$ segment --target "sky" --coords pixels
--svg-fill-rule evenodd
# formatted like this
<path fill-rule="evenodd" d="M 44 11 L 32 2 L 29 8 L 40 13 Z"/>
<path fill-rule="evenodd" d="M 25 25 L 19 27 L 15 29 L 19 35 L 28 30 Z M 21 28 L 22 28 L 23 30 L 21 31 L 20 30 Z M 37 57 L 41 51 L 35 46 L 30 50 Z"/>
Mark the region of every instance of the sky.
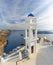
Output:
<path fill-rule="evenodd" d="M 53 30 L 53 0 L 0 0 L 0 29 L 23 29 L 25 25 L 22 26 L 23 22 L 24 22 L 24 18 L 27 18 L 28 14 L 30 13 L 34 14 L 35 18 L 36 16 L 37 22 L 37 29 L 40 30 Z M 20 25 L 20 23 L 21 23 L 21 24 Z"/>

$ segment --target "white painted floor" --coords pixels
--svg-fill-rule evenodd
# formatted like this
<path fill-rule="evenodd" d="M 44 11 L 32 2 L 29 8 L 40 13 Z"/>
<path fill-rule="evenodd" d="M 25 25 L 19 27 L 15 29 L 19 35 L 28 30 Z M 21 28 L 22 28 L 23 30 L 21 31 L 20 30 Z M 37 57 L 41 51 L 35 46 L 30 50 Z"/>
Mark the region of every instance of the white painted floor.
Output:
<path fill-rule="evenodd" d="M 37 50 L 38 48 L 36 56 L 34 56 L 30 59 L 26 59 L 21 61 L 17 63 L 17 65 L 53 65 L 53 46 L 51 45 L 38 45 Z M 16 63 L 17 62 L 3 62 L 5 63 L 0 63 L 0 65 L 16 65 Z"/>
<path fill-rule="evenodd" d="M 11 62 L 13 61 L 8 62 L 4 62 L 0 63 L 0 65 L 31 65 L 36 65 L 35 60 L 35 55 L 30 59 L 25 59 L 21 61 L 17 62 L 18 63 L 16 64 L 16 62 Z"/>
<path fill-rule="evenodd" d="M 39 49 L 37 54 L 36 61 L 36 65 L 53 65 L 53 46 L 51 45 L 42 45 L 41 49 Z"/>

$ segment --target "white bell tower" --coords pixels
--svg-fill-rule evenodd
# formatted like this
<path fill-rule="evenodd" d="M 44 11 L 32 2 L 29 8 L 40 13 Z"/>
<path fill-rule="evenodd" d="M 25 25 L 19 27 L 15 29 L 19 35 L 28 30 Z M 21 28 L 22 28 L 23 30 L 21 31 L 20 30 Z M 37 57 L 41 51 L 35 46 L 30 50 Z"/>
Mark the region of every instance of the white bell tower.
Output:
<path fill-rule="evenodd" d="M 28 52 L 29 57 L 30 59 L 32 55 L 33 56 L 35 53 L 36 55 L 36 49 L 37 37 L 37 30 L 36 25 L 37 27 L 36 20 L 36 19 L 33 14 L 29 14 L 25 21 L 26 22 L 25 35 L 25 43 L 26 49 Z"/>

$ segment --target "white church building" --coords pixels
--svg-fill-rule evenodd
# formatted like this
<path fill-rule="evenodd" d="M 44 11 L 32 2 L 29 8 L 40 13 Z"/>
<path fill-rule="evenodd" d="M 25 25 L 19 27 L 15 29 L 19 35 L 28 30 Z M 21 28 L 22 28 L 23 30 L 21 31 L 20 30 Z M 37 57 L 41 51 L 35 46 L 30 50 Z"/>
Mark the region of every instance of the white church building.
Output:
<path fill-rule="evenodd" d="M 37 23 L 36 19 L 33 14 L 29 14 L 25 21 L 26 22 L 25 25 L 26 23 L 25 36 L 25 42 L 26 50 L 27 50 L 29 54 L 29 58 L 30 57 L 34 54 L 36 53 L 36 49 L 37 37 Z"/>

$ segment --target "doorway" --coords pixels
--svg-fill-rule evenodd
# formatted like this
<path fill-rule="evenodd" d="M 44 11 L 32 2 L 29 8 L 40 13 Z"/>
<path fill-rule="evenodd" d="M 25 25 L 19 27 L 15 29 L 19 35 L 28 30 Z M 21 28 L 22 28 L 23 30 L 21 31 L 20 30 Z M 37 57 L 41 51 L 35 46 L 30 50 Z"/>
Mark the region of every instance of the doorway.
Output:
<path fill-rule="evenodd" d="M 34 53 L 34 46 L 31 46 L 31 53 Z"/>

